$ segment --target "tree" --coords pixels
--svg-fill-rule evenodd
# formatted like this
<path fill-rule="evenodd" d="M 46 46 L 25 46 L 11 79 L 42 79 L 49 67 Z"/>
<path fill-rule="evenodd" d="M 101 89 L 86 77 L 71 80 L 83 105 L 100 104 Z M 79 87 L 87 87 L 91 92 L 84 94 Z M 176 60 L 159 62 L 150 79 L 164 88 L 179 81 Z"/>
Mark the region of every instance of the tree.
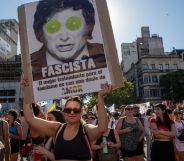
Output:
<path fill-rule="evenodd" d="M 113 90 L 110 94 L 105 97 L 105 103 L 107 107 L 112 106 L 110 105 L 115 104 L 115 107 L 119 107 L 123 104 L 130 104 L 134 102 L 135 100 L 134 89 L 134 85 L 130 82 L 125 79 L 124 80 L 124 86 L 121 88 Z M 82 95 L 83 100 L 88 99 L 87 103 L 85 104 L 87 107 L 94 106 L 92 105 L 96 104 L 97 100 L 97 93 L 90 93 L 92 94 L 88 94 Z"/>
<path fill-rule="evenodd" d="M 162 99 L 173 100 L 171 101 L 178 102 L 182 102 L 180 101 L 184 100 L 184 70 L 177 70 L 179 71 L 169 73 L 165 75 L 162 76 L 160 80 L 161 91 L 161 95 Z"/>

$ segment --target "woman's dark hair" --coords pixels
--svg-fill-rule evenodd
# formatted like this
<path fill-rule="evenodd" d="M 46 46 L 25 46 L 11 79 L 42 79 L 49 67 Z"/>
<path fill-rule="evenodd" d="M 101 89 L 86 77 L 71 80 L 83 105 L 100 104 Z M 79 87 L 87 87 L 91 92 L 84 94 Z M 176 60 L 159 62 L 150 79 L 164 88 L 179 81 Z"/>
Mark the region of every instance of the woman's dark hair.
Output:
<path fill-rule="evenodd" d="M 166 111 L 163 113 L 163 122 L 158 116 L 156 119 L 156 124 L 159 125 L 165 124 L 168 129 L 171 130 L 171 121 L 168 114 L 166 110 L 166 106 L 163 104 L 156 104 L 155 107 L 159 107 L 162 111 Z"/>
<path fill-rule="evenodd" d="M 34 17 L 34 22 L 33 26 L 36 37 L 38 41 L 43 42 L 43 28 L 44 24 L 48 21 L 48 19 L 56 13 L 62 11 L 66 9 L 72 8 L 74 11 L 77 10 L 82 10 L 82 13 L 85 20 L 86 24 L 89 29 L 88 33 L 86 34 L 90 37 L 87 39 L 91 39 L 92 37 L 92 32 L 94 27 L 95 21 L 95 12 L 93 6 L 89 1 L 90 0 L 42 0 L 38 2 L 38 3 Z"/>
<path fill-rule="evenodd" d="M 40 106 L 38 104 L 34 103 L 32 103 L 32 107 L 34 115 L 34 116 L 39 117 L 37 116 L 41 113 Z"/>
<path fill-rule="evenodd" d="M 17 119 L 18 115 L 17 111 L 16 111 L 12 109 L 8 111 L 8 114 L 13 116 L 13 122 Z"/>
<path fill-rule="evenodd" d="M 49 114 L 55 115 L 53 116 L 57 119 L 55 120 L 61 123 L 65 123 L 65 120 L 63 114 L 62 115 L 61 111 L 57 110 L 55 110 L 50 112 L 47 114 L 51 113 Z"/>
<path fill-rule="evenodd" d="M 73 97 L 69 97 L 66 102 L 65 104 L 65 108 L 67 104 L 69 101 L 74 101 L 79 103 L 80 104 L 80 108 L 84 107 L 83 106 L 83 103 L 80 98 L 79 96 L 71 96 Z"/>

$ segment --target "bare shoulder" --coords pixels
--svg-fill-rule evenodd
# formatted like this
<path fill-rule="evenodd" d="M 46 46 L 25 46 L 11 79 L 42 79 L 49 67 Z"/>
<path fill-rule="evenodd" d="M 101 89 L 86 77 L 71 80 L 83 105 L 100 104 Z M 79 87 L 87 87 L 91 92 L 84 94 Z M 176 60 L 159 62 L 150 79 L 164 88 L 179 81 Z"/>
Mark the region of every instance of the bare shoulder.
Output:
<path fill-rule="evenodd" d="M 85 124 L 84 127 L 86 130 L 92 130 L 96 128 L 97 128 L 97 126 L 92 124 Z"/>

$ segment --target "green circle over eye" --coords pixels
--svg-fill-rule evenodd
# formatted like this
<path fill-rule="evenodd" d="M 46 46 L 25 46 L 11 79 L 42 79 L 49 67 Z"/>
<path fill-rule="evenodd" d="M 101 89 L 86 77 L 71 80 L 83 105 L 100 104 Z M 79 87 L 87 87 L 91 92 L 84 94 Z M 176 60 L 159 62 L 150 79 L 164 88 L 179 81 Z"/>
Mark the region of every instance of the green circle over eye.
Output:
<path fill-rule="evenodd" d="M 82 23 L 81 18 L 80 18 L 76 16 L 74 16 L 70 17 L 68 20 L 67 18 L 66 26 L 68 29 L 73 31 L 77 30 L 81 27 Z"/>
<path fill-rule="evenodd" d="M 60 31 L 61 25 L 59 21 L 55 19 L 53 19 L 49 20 L 45 25 L 45 28 L 48 33 L 51 34 L 55 33 L 59 31 Z"/>

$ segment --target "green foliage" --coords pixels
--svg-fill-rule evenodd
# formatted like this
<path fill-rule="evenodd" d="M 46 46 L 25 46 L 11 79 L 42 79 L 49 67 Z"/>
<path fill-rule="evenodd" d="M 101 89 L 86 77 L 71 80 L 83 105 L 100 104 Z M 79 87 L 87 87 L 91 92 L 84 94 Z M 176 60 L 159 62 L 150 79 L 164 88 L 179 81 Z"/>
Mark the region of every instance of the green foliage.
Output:
<path fill-rule="evenodd" d="M 178 102 L 184 100 L 184 70 L 178 70 L 178 71 L 170 73 L 167 74 L 162 76 L 160 80 L 160 84 L 162 91 L 161 89 L 162 93 L 162 99 L 172 100 Z"/>
<path fill-rule="evenodd" d="M 134 90 L 134 85 L 130 82 L 125 79 L 124 80 L 124 86 L 121 88 L 113 90 L 110 94 L 105 97 L 105 103 L 107 107 L 112 106 L 110 105 L 115 104 L 115 107 L 119 107 L 123 104 L 130 104 L 134 102 L 135 101 Z M 88 94 L 82 95 L 82 97 L 84 100 L 88 100 L 85 104 L 86 107 L 89 107 L 94 105 L 97 101 L 97 93 L 90 93 L 92 94 Z"/>

